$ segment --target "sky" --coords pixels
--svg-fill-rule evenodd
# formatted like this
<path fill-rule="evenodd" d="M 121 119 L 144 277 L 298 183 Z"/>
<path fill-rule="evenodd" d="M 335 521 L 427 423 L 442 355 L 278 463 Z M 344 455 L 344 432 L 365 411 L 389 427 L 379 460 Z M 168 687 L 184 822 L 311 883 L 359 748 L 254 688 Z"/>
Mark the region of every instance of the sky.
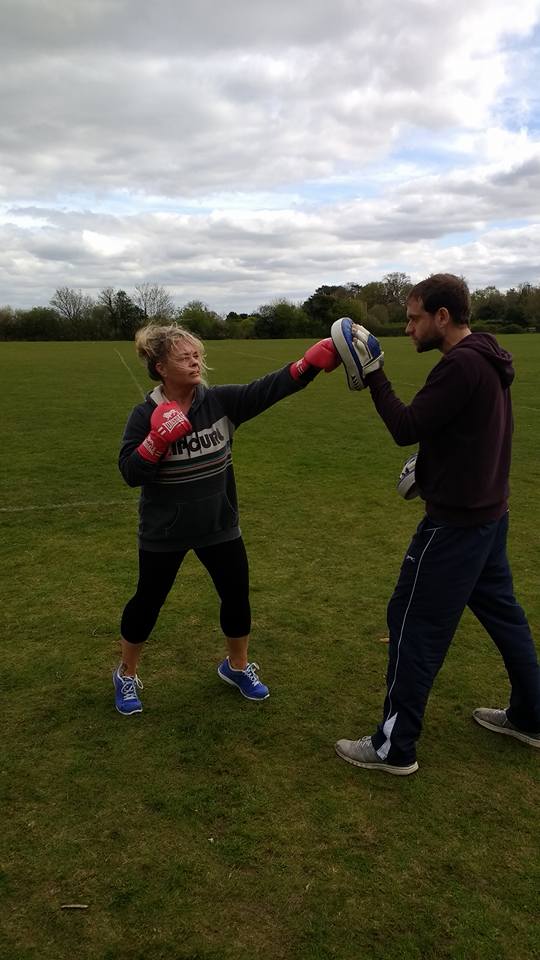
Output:
<path fill-rule="evenodd" d="M 301 302 L 323 284 L 367 283 L 399 270 L 415 281 L 440 270 L 465 276 L 472 290 L 492 284 L 502 290 L 527 282 L 540 285 L 540 0 L 454 0 L 448 7 L 437 0 L 145 0 L 4 0 L 0 17 L 0 304 L 23 308 L 48 304 L 57 287 L 70 286 L 94 297 L 107 285 L 132 294 L 137 283 L 161 283 L 179 306 L 198 299 L 220 313 L 249 311 L 280 298 Z"/>

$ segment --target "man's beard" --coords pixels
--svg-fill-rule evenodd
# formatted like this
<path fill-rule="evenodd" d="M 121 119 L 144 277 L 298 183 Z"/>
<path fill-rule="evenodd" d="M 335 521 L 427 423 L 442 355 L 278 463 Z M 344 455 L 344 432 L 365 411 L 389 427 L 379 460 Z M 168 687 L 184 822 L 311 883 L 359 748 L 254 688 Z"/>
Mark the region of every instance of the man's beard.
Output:
<path fill-rule="evenodd" d="M 427 352 L 434 349 L 440 349 L 443 341 L 443 337 L 439 335 L 426 340 L 417 342 L 416 347 L 418 353 Z"/>

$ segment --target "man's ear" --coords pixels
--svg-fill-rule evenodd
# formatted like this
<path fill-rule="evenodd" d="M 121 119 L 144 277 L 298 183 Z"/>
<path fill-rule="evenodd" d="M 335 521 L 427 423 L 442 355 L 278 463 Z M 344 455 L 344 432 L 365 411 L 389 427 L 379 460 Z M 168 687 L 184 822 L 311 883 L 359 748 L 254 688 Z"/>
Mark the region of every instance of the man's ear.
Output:
<path fill-rule="evenodd" d="M 440 307 L 437 312 L 437 320 L 440 326 L 445 328 L 450 323 L 451 319 L 448 309 L 445 307 Z"/>

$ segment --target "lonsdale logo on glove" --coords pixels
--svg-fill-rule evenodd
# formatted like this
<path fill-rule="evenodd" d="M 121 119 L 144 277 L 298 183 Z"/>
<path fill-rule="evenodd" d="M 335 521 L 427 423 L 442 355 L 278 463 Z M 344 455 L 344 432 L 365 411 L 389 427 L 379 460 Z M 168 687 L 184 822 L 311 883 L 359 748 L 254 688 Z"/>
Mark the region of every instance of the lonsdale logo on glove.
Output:
<path fill-rule="evenodd" d="M 179 424 L 185 424 L 189 422 L 183 412 L 179 409 L 170 409 L 163 414 L 163 421 L 157 429 L 158 433 L 163 436 L 166 436 L 168 431 L 169 435 Z"/>

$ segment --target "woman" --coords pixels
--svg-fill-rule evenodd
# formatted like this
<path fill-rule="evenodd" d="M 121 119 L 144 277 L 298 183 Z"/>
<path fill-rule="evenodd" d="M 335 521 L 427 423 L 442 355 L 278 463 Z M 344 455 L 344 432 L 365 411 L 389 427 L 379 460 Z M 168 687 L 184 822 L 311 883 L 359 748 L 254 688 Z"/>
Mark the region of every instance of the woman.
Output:
<path fill-rule="evenodd" d="M 129 486 L 142 486 L 139 510 L 139 579 L 136 592 L 125 607 L 121 622 L 121 662 L 113 673 L 116 709 L 125 716 L 143 711 L 138 691 L 143 688 L 136 672 L 143 644 L 150 634 L 187 552 L 192 549 L 210 574 L 220 598 L 220 624 L 226 639 L 227 656 L 218 667 L 219 678 L 236 687 L 245 698 L 258 701 L 269 697 L 269 690 L 257 677 L 258 664 L 248 662 L 248 643 L 251 624 L 248 561 L 238 522 L 238 507 L 232 459 L 232 437 L 237 426 L 263 412 L 276 402 L 304 388 L 323 369 L 329 372 L 341 363 L 330 338 L 312 345 L 301 359 L 248 384 L 207 387 L 205 353 L 203 342 L 181 326 L 175 325 L 147 325 L 135 335 L 137 353 L 146 363 L 150 378 L 160 382 L 131 413 L 124 434 L 119 459 L 120 471 Z"/>

